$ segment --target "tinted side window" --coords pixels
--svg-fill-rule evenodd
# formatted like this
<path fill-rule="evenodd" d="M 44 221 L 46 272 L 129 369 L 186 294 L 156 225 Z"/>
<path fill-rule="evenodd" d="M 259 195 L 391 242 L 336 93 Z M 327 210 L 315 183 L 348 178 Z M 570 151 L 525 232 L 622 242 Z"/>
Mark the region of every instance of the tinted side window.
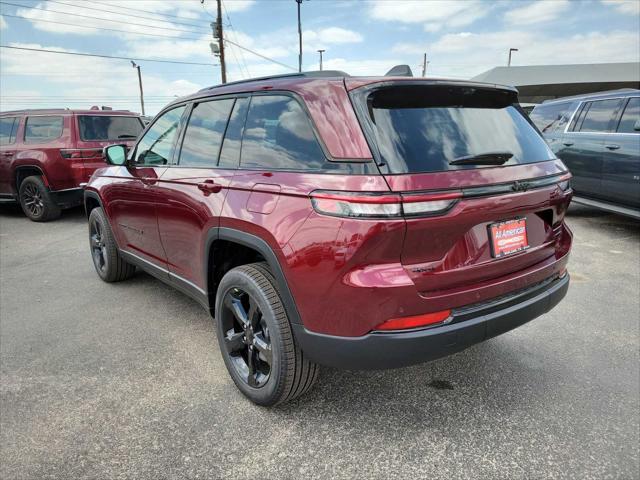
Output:
<path fill-rule="evenodd" d="M 610 100 L 603 100 L 591 102 L 585 115 L 579 130 L 581 132 L 607 132 L 611 130 L 611 125 L 613 118 L 615 112 L 620 103 L 620 99 L 612 99 Z"/>
<path fill-rule="evenodd" d="M 530 115 L 530 118 L 542 133 L 550 133 L 554 130 L 562 125 L 566 124 L 567 111 L 569 110 L 570 103 L 566 102 L 564 103 L 546 105 L 541 105 L 534 108 Z M 565 121 L 562 122 L 563 118 Z"/>
<path fill-rule="evenodd" d="M 633 97 L 630 98 L 620 121 L 617 131 L 619 133 L 631 133 L 640 134 L 640 130 L 636 130 L 633 128 L 640 125 L 640 97 Z"/>
<path fill-rule="evenodd" d="M 241 144 L 249 102 L 249 98 L 237 98 L 227 127 L 219 160 L 219 166 L 226 168 L 237 168 L 240 160 Z"/>
<path fill-rule="evenodd" d="M 15 142 L 15 133 L 17 129 L 18 119 L 17 117 L 5 117 L 0 119 L 0 145 L 6 145 L 11 144 Z"/>
<path fill-rule="evenodd" d="M 88 141 L 118 140 L 131 139 L 136 139 L 143 129 L 143 125 L 138 117 L 131 116 L 83 115 L 78 117 L 79 130 L 81 140 Z"/>
<path fill-rule="evenodd" d="M 186 130 L 181 150 L 179 164 L 183 166 L 195 166 L 212 167 L 217 164 L 221 143 L 233 103 L 233 99 L 225 99 L 205 102 L 194 105 Z"/>
<path fill-rule="evenodd" d="M 297 101 L 289 96 L 254 96 L 251 100 L 242 143 L 241 162 L 242 167 L 251 168 L 304 170 L 325 168 L 326 160 L 324 154 L 318 143 L 307 115 Z"/>
<path fill-rule="evenodd" d="M 181 106 L 166 112 L 156 120 L 137 145 L 135 157 L 135 162 L 139 164 L 150 165 L 166 165 L 171 162 L 181 118 L 186 106 Z"/>
<path fill-rule="evenodd" d="M 36 117 L 27 117 L 25 125 L 25 133 L 24 138 L 26 143 L 43 143 L 55 140 L 61 136 L 63 131 L 63 116 L 38 116 Z"/>

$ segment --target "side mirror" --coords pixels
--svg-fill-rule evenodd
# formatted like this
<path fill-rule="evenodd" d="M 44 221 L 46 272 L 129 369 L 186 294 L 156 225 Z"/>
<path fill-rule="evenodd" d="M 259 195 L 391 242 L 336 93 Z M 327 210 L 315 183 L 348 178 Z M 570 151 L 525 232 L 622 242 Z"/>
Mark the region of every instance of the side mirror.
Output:
<path fill-rule="evenodd" d="M 111 145 L 103 148 L 103 154 L 106 159 L 107 163 L 111 165 L 120 166 L 125 165 L 127 157 L 126 147 L 123 145 Z"/>

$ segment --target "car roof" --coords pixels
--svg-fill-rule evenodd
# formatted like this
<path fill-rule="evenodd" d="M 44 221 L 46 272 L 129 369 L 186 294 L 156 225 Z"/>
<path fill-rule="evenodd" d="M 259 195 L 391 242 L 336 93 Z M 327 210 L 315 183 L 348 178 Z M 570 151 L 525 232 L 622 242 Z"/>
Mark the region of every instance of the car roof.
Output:
<path fill-rule="evenodd" d="M 1 116 L 10 115 L 56 115 L 77 114 L 100 115 L 116 115 L 139 116 L 137 113 L 126 110 L 87 109 L 51 108 L 53 109 L 26 109 L 0 112 Z"/>
<path fill-rule="evenodd" d="M 626 88 L 624 89 L 620 89 L 601 92 L 564 97 L 556 99 L 545 100 L 541 105 L 548 105 L 573 101 L 577 100 L 596 99 L 602 99 L 622 97 L 632 96 L 640 94 L 640 90 L 636 89 Z"/>
<path fill-rule="evenodd" d="M 344 72 L 331 70 L 327 71 L 313 71 L 254 78 L 223 84 L 219 84 L 204 88 L 192 94 L 178 98 L 170 103 L 167 107 L 200 98 L 231 94 L 250 93 L 273 90 L 288 90 L 299 94 L 304 97 L 308 94 L 321 95 L 326 95 L 325 87 L 329 83 L 341 83 L 348 91 L 364 86 L 379 83 L 399 82 L 433 84 L 449 84 L 501 89 L 517 92 L 517 88 L 510 86 L 458 79 L 444 78 L 394 76 L 375 76 L 357 77 L 351 76 Z"/>

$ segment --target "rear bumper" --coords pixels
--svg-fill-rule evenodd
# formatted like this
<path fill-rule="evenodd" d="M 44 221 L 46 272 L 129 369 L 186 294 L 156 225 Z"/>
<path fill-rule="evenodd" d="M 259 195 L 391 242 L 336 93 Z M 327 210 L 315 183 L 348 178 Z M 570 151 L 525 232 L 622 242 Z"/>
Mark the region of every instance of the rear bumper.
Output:
<path fill-rule="evenodd" d="M 49 191 L 52 198 L 58 206 L 64 209 L 82 205 L 84 200 L 84 188 L 72 188 L 63 190 Z"/>
<path fill-rule="evenodd" d="M 453 320 L 448 325 L 402 332 L 374 332 L 358 337 L 341 337 L 316 333 L 306 330 L 303 325 L 293 324 L 294 333 L 298 344 L 308 358 L 317 363 L 338 368 L 369 370 L 401 367 L 432 360 L 458 352 L 478 343 L 506 332 L 526 323 L 547 312 L 560 302 L 567 292 L 569 284 L 569 274 L 561 278 L 555 277 L 525 290 L 487 302 L 453 310 Z"/>

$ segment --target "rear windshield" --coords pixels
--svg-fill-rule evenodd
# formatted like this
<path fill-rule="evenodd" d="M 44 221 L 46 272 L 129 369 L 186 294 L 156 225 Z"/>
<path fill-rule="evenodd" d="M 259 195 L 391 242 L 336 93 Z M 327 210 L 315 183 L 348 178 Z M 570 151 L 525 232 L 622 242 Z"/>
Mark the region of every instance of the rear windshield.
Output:
<path fill-rule="evenodd" d="M 132 116 L 83 115 L 78 117 L 80 137 L 83 141 L 123 140 L 136 139 L 144 127 L 138 117 Z"/>
<path fill-rule="evenodd" d="M 481 168 L 487 166 L 486 162 L 451 164 L 465 157 L 485 156 L 498 153 L 500 158 L 509 158 L 502 165 L 513 165 L 544 161 L 556 158 L 525 115 L 516 107 L 517 99 L 514 92 L 469 87 L 409 85 L 385 88 L 372 92 L 367 99 L 367 104 L 376 142 L 383 161 L 391 173 L 412 173 Z"/>

